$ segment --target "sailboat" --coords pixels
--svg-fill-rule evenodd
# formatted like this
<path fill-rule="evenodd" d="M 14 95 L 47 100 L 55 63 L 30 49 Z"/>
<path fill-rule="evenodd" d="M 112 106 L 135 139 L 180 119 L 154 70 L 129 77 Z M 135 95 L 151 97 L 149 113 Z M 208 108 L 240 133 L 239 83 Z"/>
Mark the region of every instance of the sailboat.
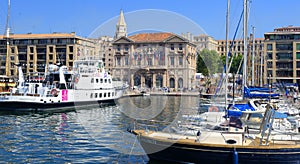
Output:
<path fill-rule="evenodd" d="M 293 140 L 279 138 L 272 134 L 272 124 L 276 118 L 276 111 L 271 107 L 263 113 L 255 111 L 253 112 L 244 112 L 242 121 L 245 126 L 250 119 L 255 119 L 261 122 L 259 132 L 257 135 L 250 135 L 245 127 L 245 131 L 234 132 L 228 131 L 219 131 L 199 132 L 195 135 L 173 134 L 175 133 L 162 132 L 147 130 L 130 130 L 130 132 L 137 136 L 137 138 L 150 159 L 162 160 L 164 161 L 188 163 L 207 163 L 211 164 L 216 163 L 291 163 L 298 163 L 300 160 L 300 144 L 299 146 L 300 139 L 294 136 Z"/>

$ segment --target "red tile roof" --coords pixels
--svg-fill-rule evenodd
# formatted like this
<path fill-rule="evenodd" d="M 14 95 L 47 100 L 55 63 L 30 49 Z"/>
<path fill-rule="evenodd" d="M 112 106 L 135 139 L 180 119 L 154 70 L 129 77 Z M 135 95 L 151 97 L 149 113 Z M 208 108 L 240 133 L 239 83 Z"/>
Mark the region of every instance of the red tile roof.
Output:
<path fill-rule="evenodd" d="M 162 42 L 168 38 L 171 38 L 169 37 L 174 36 L 174 34 L 165 32 L 160 32 L 162 33 L 145 33 L 137 34 L 127 37 L 130 39 L 134 41 L 135 42 Z"/>

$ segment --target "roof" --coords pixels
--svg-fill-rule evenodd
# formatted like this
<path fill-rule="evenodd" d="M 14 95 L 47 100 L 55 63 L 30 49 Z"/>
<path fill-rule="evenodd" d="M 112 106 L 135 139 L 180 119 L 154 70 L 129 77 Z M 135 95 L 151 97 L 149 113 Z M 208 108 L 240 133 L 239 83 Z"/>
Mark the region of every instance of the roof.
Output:
<path fill-rule="evenodd" d="M 126 26 L 126 25 L 123 12 L 121 9 L 119 19 L 117 25 L 121 25 Z"/>
<path fill-rule="evenodd" d="M 44 38 L 72 38 L 76 37 L 75 33 L 57 33 L 41 34 L 35 34 L 30 33 L 26 34 L 10 34 L 9 38 L 16 39 L 30 39 L 39 38 L 37 39 Z M 5 36 L 4 35 L 0 35 L 0 38 L 5 38 Z"/>
<path fill-rule="evenodd" d="M 173 36 L 175 36 L 175 34 L 170 33 L 166 32 L 163 32 L 159 33 L 145 33 L 137 34 L 127 37 L 130 39 L 134 41 L 135 42 L 162 42 L 169 38 Z"/>

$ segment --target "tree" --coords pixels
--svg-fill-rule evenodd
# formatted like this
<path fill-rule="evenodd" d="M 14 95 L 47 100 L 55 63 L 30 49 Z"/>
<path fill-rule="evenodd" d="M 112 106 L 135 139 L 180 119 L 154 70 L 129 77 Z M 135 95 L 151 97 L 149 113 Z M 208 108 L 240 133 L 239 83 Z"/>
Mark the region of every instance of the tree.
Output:
<path fill-rule="evenodd" d="M 234 55 L 232 56 L 233 58 L 232 64 L 230 69 L 229 72 L 229 73 L 233 73 L 236 74 L 240 65 L 240 63 L 243 58 L 242 54 L 237 54 L 239 55 Z M 226 64 L 226 57 L 224 54 L 222 57 L 221 55 L 221 60 L 224 65 Z M 228 61 L 229 63 L 227 64 L 230 64 L 230 60 Z"/>
<path fill-rule="evenodd" d="M 201 73 L 205 76 L 208 76 L 209 74 L 208 68 L 206 66 L 201 56 L 198 54 L 197 62 L 197 66 L 196 69 L 197 73 Z"/>
<path fill-rule="evenodd" d="M 198 73 L 202 73 L 206 76 L 214 74 L 221 71 L 219 70 L 222 69 L 223 69 L 223 65 L 219 55 L 216 51 L 212 50 L 204 49 L 198 54 L 197 63 L 197 71 Z"/>

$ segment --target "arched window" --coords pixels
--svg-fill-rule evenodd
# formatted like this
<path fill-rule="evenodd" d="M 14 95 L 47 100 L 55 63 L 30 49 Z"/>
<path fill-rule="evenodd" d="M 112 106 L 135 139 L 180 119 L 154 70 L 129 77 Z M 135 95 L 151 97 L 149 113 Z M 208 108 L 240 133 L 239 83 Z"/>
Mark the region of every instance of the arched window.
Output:
<path fill-rule="evenodd" d="M 180 78 L 178 80 L 178 88 L 183 88 L 183 80 L 184 79 Z"/>
<path fill-rule="evenodd" d="M 170 78 L 169 83 L 170 81 L 170 88 L 175 88 L 175 79 L 174 78 Z"/>
<path fill-rule="evenodd" d="M 159 88 L 163 87 L 163 76 L 161 75 L 157 75 L 156 78 L 156 87 Z"/>

